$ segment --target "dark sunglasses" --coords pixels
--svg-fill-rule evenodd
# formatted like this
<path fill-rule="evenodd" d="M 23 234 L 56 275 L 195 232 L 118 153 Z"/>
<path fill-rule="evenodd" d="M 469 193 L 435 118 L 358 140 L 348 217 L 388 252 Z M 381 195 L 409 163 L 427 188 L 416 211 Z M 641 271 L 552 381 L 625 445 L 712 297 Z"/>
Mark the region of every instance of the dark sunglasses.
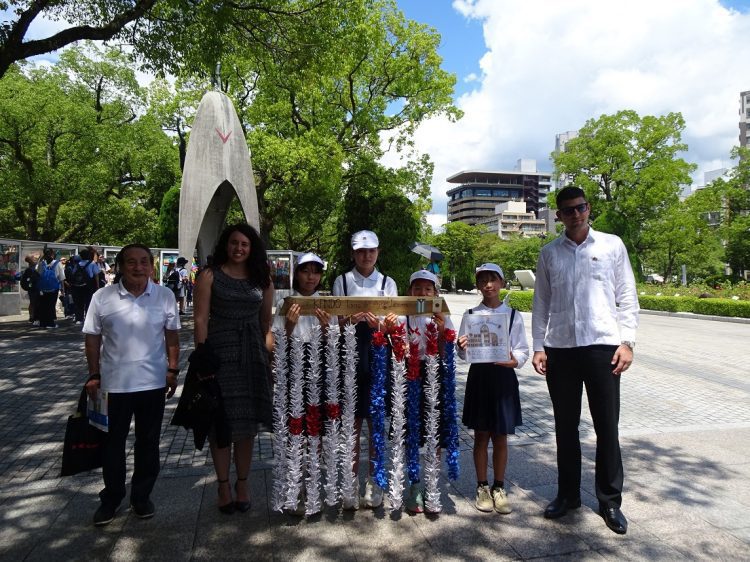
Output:
<path fill-rule="evenodd" d="M 580 214 L 584 213 L 588 208 L 588 202 L 586 202 L 581 204 L 573 206 L 560 208 L 559 210 L 562 215 L 569 216 L 573 216 L 576 211 Z"/>

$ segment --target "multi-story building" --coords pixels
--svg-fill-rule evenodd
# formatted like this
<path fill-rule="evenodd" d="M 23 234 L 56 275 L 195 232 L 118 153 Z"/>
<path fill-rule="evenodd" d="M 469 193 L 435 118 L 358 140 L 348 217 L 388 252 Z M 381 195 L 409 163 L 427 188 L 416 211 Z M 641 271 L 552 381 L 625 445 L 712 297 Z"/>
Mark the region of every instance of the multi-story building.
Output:
<path fill-rule="evenodd" d="M 739 140 L 740 146 L 745 147 L 750 146 L 750 90 L 740 93 L 739 128 Z"/>
<path fill-rule="evenodd" d="M 528 237 L 545 235 L 547 231 L 547 226 L 545 220 L 537 219 L 536 215 L 532 212 L 527 212 L 525 203 L 521 201 L 509 201 L 496 205 L 494 214 L 490 217 L 481 220 L 478 224 L 483 224 L 487 226 L 488 232 L 496 234 L 501 238 L 507 240 L 514 236 L 521 236 Z"/>
<path fill-rule="evenodd" d="M 510 201 L 523 202 L 526 207 L 525 211 L 535 213 L 541 208 L 546 207 L 546 197 L 551 185 L 551 173 L 537 171 L 536 161 L 529 159 L 519 159 L 515 171 L 488 171 L 474 170 L 462 171 L 447 178 L 448 183 L 460 184 L 448 191 L 448 222 L 460 221 L 471 225 L 478 224 L 482 219 L 490 217 L 495 214 L 495 205 Z"/>

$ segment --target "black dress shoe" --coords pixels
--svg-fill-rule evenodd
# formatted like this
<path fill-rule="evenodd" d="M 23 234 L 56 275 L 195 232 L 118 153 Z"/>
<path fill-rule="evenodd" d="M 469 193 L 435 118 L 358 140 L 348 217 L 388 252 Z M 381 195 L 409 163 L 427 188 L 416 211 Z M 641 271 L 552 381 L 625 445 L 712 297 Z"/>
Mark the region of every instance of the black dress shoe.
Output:
<path fill-rule="evenodd" d="M 628 524 L 625 517 L 619 508 L 615 507 L 604 508 L 600 506 L 599 514 L 603 517 L 608 528 L 618 534 L 626 534 Z"/>
<path fill-rule="evenodd" d="M 558 496 L 548 505 L 544 512 L 544 517 L 548 519 L 556 519 L 565 515 L 568 510 L 579 508 L 581 505 L 580 497 L 572 499 L 562 498 Z"/>

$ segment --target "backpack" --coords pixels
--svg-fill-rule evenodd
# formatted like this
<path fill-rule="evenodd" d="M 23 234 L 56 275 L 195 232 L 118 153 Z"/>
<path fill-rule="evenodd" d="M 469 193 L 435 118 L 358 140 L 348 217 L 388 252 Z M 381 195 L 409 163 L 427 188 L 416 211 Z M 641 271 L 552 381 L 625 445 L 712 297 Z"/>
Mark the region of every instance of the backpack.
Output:
<path fill-rule="evenodd" d="M 39 289 L 42 292 L 51 292 L 59 290 L 60 284 L 57 278 L 55 271 L 58 261 L 54 260 L 48 264 L 42 260 L 43 270 L 40 276 Z"/>
<path fill-rule="evenodd" d="M 22 289 L 28 292 L 32 291 L 37 288 L 39 284 L 40 276 L 36 269 L 29 267 L 24 272 L 21 278 L 20 283 Z"/>
<path fill-rule="evenodd" d="M 79 287 L 83 287 L 87 286 L 88 282 L 88 276 L 86 270 L 86 265 L 81 265 L 81 262 L 78 262 L 74 267 L 72 272 L 68 281 L 72 286 Z"/>
<path fill-rule="evenodd" d="M 174 269 L 170 274 L 167 279 L 166 283 L 166 287 L 170 289 L 175 293 L 179 291 L 180 287 L 180 274 L 178 270 Z"/>

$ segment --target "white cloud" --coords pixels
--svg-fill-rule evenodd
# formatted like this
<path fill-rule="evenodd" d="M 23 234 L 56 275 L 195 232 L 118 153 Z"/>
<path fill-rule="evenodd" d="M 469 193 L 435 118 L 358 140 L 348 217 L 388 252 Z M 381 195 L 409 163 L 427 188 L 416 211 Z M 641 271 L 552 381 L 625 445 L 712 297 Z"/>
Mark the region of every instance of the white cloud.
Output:
<path fill-rule="evenodd" d="M 466 83 L 470 83 L 475 82 L 479 80 L 479 76 L 475 73 L 472 72 L 465 76 L 463 80 Z"/>
<path fill-rule="evenodd" d="M 554 147 L 555 134 L 580 128 L 587 119 L 629 108 L 643 115 L 681 111 L 687 123 L 683 139 L 690 147 L 685 159 L 700 166 L 694 177 L 701 183 L 704 171 L 730 165 L 729 152 L 738 142 L 739 91 L 750 89 L 746 61 L 750 60 L 750 15 L 726 9 L 716 0 L 633 0 L 626 3 L 607 0 L 568 0 L 564 2 L 497 0 L 455 0 L 452 6 L 466 17 L 482 21 L 486 51 L 479 63 L 482 72 L 473 90 L 456 100 L 466 116 L 454 125 L 442 119 L 425 123 L 416 134 L 417 149 L 430 154 L 436 166 L 432 187 L 434 216 L 446 213 L 446 177 L 468 168 L 511 169 L 519 157 L 536 158 L 539 169 L 552 170 L 549 155 Z"/>

